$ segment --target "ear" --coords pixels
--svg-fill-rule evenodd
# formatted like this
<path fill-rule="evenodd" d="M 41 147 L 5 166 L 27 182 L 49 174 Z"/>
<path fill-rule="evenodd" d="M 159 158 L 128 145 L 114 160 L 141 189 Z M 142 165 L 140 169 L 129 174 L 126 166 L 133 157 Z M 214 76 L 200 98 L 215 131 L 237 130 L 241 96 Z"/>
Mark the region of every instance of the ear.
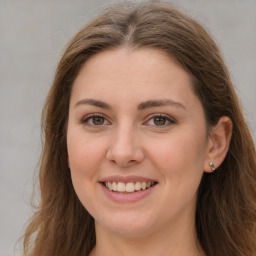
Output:
<path fill-rule="evenodd" d="M 219 120 L 216 126 L 212 127 L 210 132 L 209 137 L 207 148 L 207 154 L 204 165 L 204 170 L 208 173 L 213 171 L 212 168 L 214 166 L 209 166 L 212 161 L 214 164 L 215 169 L 217 169 L 221 164 L 224 160 L 228 151 L 231 139 L 232 133 L 232 126 L 233 128 L 232 122 L 229 117 L 225 116 L 224 116 L 219 119 Z"/>

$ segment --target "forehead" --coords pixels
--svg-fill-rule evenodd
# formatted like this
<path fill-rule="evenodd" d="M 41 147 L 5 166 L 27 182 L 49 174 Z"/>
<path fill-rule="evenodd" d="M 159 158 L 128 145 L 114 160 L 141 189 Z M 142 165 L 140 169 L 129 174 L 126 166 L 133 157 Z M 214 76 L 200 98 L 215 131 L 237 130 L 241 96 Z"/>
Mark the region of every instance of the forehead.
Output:
<path fill-rule="evenodd" d="M 149 48 L 137 50 L 133 50 L 128 48 L 106 50 L 94 55 L 83 65 L 77 77 L 74 82 L 71 97 L 71 101 L 78 100 L 83 97 L 90 98 L 100 98 L 104 100 L 118 99 L 122 102 L 126 102 L 128 99 L 133 100 L 148 100 L 154 97 L 162 98 L 169 96 L 174 98 L 174 100 L 179 100 L 186 102 L 190 98 L 197 98 L 193 91 L 192 84 L 192 80 L 189 74 L 174 60 L 163 51 L 153 48 Z"/>

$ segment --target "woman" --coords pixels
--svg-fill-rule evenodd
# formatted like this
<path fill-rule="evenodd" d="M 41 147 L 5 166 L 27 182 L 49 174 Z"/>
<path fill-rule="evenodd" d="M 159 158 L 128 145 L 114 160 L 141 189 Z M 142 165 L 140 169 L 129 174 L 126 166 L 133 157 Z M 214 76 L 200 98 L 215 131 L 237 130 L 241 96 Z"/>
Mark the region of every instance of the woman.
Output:
<path fill-rule="evenodd" d="M 52 88 L 49 93 L 43 115 L 43 127 L 45 138 L 40 167 L 40 203 L 24 235 L 24 255 L 92 255 L 166 255 L 249 256 L 256 254 L 255 232 L 256 212 L 256 167 L 254 143 L 245 121 L 227 69 L 216 45 L 207 33 L 198 23 L 166 3 L 147 2 L 138 4 L 124 4 L 110 8 L 85 27 L 72 39 L 59 63 Z"/>

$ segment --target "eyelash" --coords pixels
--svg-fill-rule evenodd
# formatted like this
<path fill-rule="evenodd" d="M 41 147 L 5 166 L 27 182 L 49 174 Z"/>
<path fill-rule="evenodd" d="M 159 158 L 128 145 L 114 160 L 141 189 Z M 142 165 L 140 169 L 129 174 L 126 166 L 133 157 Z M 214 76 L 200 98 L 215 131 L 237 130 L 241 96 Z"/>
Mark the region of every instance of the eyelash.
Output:
<path fill-rule="evenodd" d="M 148 120 L 144 123 L 149 123 L 150 121 L 154 122 L 154 119 L 159 118 L 163 119 L 164 121 L 165 119 L 165 123 L 163 125 L 159 125 L 153 124 L 150 126 L 154 126 L 158 128 L 164 128 L 176 123 L 176 121 L 172 118 L 167 115 L 161 114 L 155 114 L 151 116 L 150 116 Z M 167 121 L 167 125 L 166 123 Z"/>
<path fill-rule="evenodd" d="M 101 114 L 98 114 L 94 113 L 96 114 L 91 114 L 82 119 L 81 123 L 92 127 L 100 127 L 105 125 L 107 124 L 103 124 L 107 121 L 108 123 L 107 125 L 111 124 L 105 116 Z M 163 125 L 158 125 L 152 124 L 149 126 L 154 126 L 160 128 L 164 128 L 172 124 L 175 124 L 176 122 L 174 119 L 169 117 L 169 116 L 161 114 L 155 114 L 151 116 L 147 119 L 147 121 L 142 124 L 146 124 L 153 120 L 154 123 L 154 119 L 159 118 L 163 119 L 165 123 Z M 90 124 L 89 121 L 92 120 L 93 122 L 93 118 L 102 118 L 104 123 L 102 124 L 96 125 L 98 124 Z M 167 125 L 166 123 L 167 121 L 168 123 Z"/>
<path fill-rule="evenodd" d="M 93 122 L 93 118 L 102 118 L 104 123 L 106 120 L 109 124 L 110 123 L 107 119 L 106 116 L 105 116 L 101 114 L 98 114 L 94 113 L 96 114 L 91 114 L 82 119 L 81 123 L 89 126 L 95 127 L 100 126 L 98 127 L 105 125 L 105 124 L 98 125 L 94 124 L 90 124 L 89 121 L 92 120 Z"/>

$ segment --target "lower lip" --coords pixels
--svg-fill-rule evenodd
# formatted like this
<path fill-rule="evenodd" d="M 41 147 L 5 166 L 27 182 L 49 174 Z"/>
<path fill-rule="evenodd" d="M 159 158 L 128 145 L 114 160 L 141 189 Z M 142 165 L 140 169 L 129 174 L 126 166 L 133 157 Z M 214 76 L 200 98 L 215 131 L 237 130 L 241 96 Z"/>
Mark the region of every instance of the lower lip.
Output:
<path fill-rule="evenodd" d="M 129 202 L 133 202 L 138 201 L 148 196 L 154 189 L 157 185 L 155 185 L 145 190 L 142 190 L 134 192 L 127 193 L 119 192 L 115 192 L 110 190 L 100 183 L 101 186 L 104 192 L 107 196 L 107 197 L 116 202 L 122 203 Z"/>

